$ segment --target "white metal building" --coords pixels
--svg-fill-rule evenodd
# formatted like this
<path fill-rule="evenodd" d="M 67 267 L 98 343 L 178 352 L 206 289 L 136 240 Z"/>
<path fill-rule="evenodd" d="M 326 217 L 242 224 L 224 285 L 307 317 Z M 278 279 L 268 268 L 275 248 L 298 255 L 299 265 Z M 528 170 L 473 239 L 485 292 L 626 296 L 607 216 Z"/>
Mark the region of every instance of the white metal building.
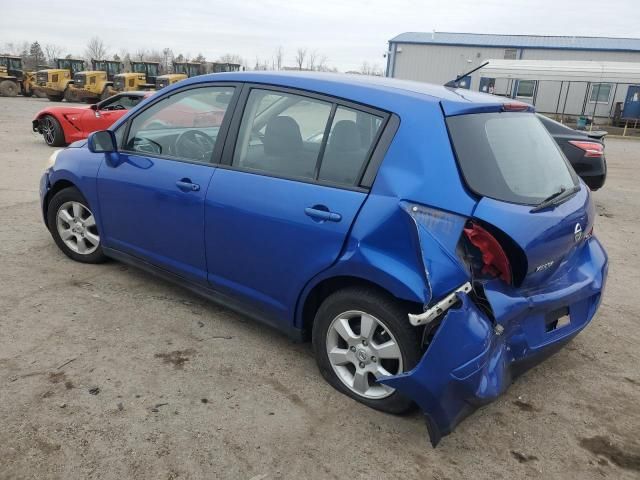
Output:
<path fill-rule="evenodd" d="M 507 83 L 500 79 L 506 77 L 490 74 L 487 67 L 463 79 L 461 86 L 475 90 L 487 90 L 491 87 L 495 92 L 535 104 L 538 111 L 556 112 L 559 93 L 565 115 L 574 116 L 585 115 L 589 116 L 612 117 L 616 116 L 616 108 L 621 109 L 634 85 L 640 85 L 640 79 L 633 77 L 624 82 L 610 82 L 609 71 L 602 71 L 602 67 L 609 70 L 615 62 L 640 63 L 640 39 L 596 37 L 579 37 L 481 34 L 437 32 L 428 33 L 408 32 L 399 35 L 389 41 L 386 75 L 397 78 L 443 84 L 491 59 L 518 61 L 540 60 L 552 61 L 568 66 L 570 62 L 599 62 L 597 66 L 593 65 L 584 68 L 592 70 L 590 77 L 579 82 L 575 80 L 569 84 L 559 71 L 557 78 L 541 83 L 543 78 L 534 78 L 530 75 L 517 78 L 517 62 L 512 62 Z M 538 65 L 537 69 L 541 71 L 544 66 Z"/>

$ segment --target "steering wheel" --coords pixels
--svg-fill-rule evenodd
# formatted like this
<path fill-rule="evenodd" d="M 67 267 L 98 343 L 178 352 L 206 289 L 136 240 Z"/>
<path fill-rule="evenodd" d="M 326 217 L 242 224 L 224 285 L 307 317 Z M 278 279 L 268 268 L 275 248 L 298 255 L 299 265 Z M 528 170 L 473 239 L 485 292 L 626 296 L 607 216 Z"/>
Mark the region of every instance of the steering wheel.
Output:
<path fill-rule="evenodd" d="M 215 145 L 211 138 L 206 134 L 199 130 L 192 129 L 185 131 L 179 135 L 174 144 L 175 152 L 177 156 L 183 157 L 195 160 L 208 160 L 207 156 L 211 154 Z"/>

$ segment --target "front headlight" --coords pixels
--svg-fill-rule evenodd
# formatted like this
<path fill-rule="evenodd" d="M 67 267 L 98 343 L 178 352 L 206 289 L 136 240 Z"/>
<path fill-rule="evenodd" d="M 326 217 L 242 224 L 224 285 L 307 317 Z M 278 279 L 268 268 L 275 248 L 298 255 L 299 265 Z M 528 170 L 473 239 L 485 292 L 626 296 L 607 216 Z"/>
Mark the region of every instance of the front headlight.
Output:
<path fill-rule="evenodd" d="M 57 149 L 52 153 L 47 162 L 46 169 L 48 169 L 52 168 L 55 164 L 57 157 L 62 150 L 63 149 Z"/>

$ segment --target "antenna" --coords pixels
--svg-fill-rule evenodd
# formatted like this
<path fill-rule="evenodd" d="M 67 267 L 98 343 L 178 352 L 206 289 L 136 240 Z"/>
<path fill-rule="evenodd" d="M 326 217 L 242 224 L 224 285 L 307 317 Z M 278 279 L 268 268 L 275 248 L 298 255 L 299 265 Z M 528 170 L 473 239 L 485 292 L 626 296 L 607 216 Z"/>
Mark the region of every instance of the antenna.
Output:
<path fill-rule="evenodd" d="M 465 77 L 484 67 L 490 63 L 491 62 L 487 61 L 486 62 L 475 68 L 467 72 L 460 75 L 453 80 L 452 80 L 448 82 L 443 86 L 447 87 L 452 88 L 457 88 L 459 87 L 458 82 Z"/>

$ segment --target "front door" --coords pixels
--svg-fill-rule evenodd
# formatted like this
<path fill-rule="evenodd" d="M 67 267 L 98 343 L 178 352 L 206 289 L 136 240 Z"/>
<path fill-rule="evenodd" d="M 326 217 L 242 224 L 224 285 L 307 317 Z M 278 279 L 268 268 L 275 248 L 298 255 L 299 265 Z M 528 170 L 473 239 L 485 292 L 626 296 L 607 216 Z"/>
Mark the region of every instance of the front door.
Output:
<path fill-rule="evenodd" d="M 265 321 L 282 326 L 293 318 L 296 300 L 307 282 L 334 262 L 342 251 L 350 227 L 367 195 L 365 191 L 357 187 L 362 170 L 383 120 L 381 116 L 336 105 L 330 99 L 314 98 L 287 92 L 254 88 L 249 93 L 235 144 L 230 140 L 225 147 L 226 164 L 216 170 L 205 200 L 205 228 L 209 280 L 215 289 L 237 298 L 253 309 L 261 311 Z"/>
<path fill-rule="evenodd" d="M 190 280 L 206 283 L 206 266 L 204 244 L 204 199 L 215 168 L 211 162 L 217 154 L 216 145 L 227 107 L 233 96 L 234 87 L 208 86 L 186 90 L 162 99 L 132 118 L 128 134 L 114 161 L 105 162 L 101 167 L 98 176 L 98 194 L 104 246 L 138 257 Z"/>

